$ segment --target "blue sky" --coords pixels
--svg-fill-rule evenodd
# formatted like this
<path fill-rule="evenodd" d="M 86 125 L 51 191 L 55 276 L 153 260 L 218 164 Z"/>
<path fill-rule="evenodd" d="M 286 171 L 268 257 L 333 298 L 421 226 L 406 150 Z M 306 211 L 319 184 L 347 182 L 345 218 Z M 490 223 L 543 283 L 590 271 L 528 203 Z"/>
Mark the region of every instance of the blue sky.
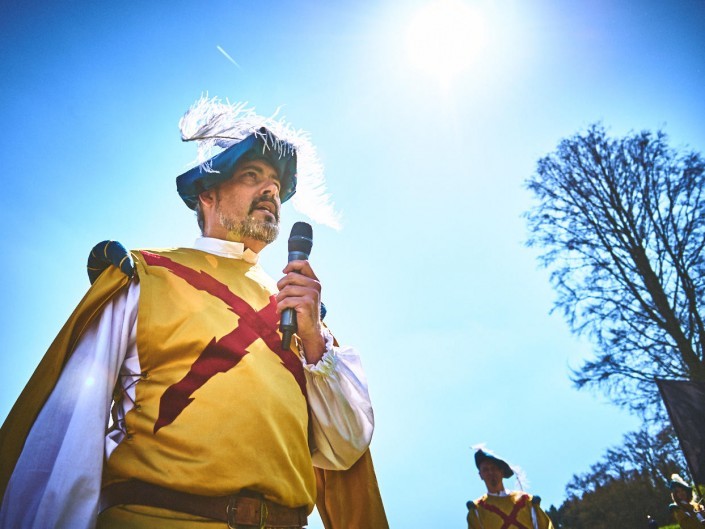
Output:
<path fill-rule="evenodd" d="M 442 43 L 429 62 L 422 52 L 452 34 L 452 26 L 432 27 L 427 14 L 420 33 L 410 33 L 419 13 L 437 0 L 366 0 L 331 2 L 172 1 L 107 3 L 103 2 L 6 1 L 0 19 L 0 117 L 4 126 L 0 154 L 3 188 L 0 211 L 4 252 L 0 273 L 5 278 L 0 323 L 5 349 L 0 358 L 0 419 L 4 418 L 50 342 L 88 286 L 84 260 L 93 244 L 108 237 L 135 248 L 187 245 L 198 235 L 195 221 L 176 194 L 174 180 L 196 156 L 193 145 L 180 143 L 177 123 L 184 110 L 204 92 L 252 104 L 263 115 L 280 110 L 295 127 L 308 130 L 326 167 L 328 188 L 344 218 L 341 232 L 315 225 L 312 263 L 322 282 L 329 324 L 340 340 L 361 349 L 378 422 L 372 450 L 391 526 L 400 528 L 465 527 L 465 502 L 484 492 L 471 459 L 471 446 L 482 442 L 525 470 L 530 492 L 541 495 L 545 506 L 561 504 L 569 477 L 585 470 L 639 422 L 595 394 L 575 391 L 568 380 L 570 369 L 591 354 L 590 342 L 571 336 L 559 314 L 548 314 L 554 297 L 546 271 L 537 267 L 536 252 L 525 247 L 526 227 L 521 215 L 532 203 L 523 183 L 541 158 L 566 137 L 599 120 L 616 134 L 663 127 L 674 145 L 705 151 L 705 3 L 701 0 L 570 0 L 455 0 L 455 8 L 472 13 L 464 26 L 475 38 Z M 276 277 L 286 261 L 286 235 L 263 252 L 263 265 Z M 301 217 L 290 208 L 284 211 L 283 234 Z"/>

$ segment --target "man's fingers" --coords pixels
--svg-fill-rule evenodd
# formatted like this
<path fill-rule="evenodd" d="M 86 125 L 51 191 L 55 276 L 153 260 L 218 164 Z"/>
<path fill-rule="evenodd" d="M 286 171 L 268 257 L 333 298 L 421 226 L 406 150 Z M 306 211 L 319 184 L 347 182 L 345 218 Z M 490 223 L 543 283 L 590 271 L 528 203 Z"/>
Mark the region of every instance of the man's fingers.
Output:
<path fill-rule="evenodd" d="M 320 301 L 320 290 L 306 286 L 290 284 L 283 287 L 276 296 L 276 301 L 280 304 L 286 300 L 294 298 L 293 299 L 299 300 L 298 303 L 305 303 L 310 302 L 317 305 Z"/>
<path fill-rule="evenodd" d="M 280 313 L 284 310 L 290 308 L 295 309 L 298 314 L 302 314 L 315 311 L 315 304 L 309 304 L 311 298 L 305 297 L 287 297 L 277 302 L 277 312 Z"/>
<path fill-rule="evenodd" d="M 306 276 L 295 272 L 291 272 L 278 281 L 277 287 L 280 293 L 288 287 L 301 287 L 311 289 L 319 293 L 321 292 L 321 286 L 317 279 Z"/>
<path fill-rule="evenodd" d="M 296 260 L 294 261 L 288 262 L 286 266 L 283 271 L 284 274 L 289 274 L 294 272 L 313 279 L 318 279 L 316 275 L 310 265 L 309 261 L 303 260 Z"/>

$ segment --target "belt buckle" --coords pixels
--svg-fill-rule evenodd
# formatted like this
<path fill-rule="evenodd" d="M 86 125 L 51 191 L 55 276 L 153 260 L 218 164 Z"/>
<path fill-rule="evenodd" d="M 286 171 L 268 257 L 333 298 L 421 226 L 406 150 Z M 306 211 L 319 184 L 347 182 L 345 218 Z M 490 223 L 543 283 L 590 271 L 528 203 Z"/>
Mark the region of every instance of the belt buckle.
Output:
<path fill-rule="evenodd" d="M 230 496 L 226 508 L 227 521 L 227 525 L 229 529 L 237 529 L 235 520 L 235 516 L 237 511 L 236 498 L 235 496 Z"/>
<path fill-rule="evenodd" d="M 240 527 L 237 523 L 235 518 L 237 513 L 237 496 L 234 495 L 229 497 L 228 503 L 226 507 L 227 523 L 229 529 L 239 529 Z M 268 518 L 268 508 L 266 504 L 263 500 L 258 500 L 260 505 L 259 504 L 260 519 L 258 529 L 264 529 Z M 253 527 L 252 525 L 247 527 Z"/>

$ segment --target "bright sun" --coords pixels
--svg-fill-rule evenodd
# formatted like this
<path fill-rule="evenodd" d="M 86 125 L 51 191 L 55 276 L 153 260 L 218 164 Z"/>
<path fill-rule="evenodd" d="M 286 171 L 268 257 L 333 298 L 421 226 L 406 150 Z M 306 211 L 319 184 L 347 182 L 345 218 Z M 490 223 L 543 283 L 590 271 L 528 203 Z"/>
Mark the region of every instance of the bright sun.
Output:
<path fill-rule="evenodd" d="M 481 52 L 486 40 L 485 25 L 480 14 L 473 10 L 461 0 L 436 0 L 420 9 L 412 19 L 407 32 L 406 48 L 411 62 L 417 67 L 437 77 L 443 82 L 448 82 L 458 74 L 468 69 Z"/>

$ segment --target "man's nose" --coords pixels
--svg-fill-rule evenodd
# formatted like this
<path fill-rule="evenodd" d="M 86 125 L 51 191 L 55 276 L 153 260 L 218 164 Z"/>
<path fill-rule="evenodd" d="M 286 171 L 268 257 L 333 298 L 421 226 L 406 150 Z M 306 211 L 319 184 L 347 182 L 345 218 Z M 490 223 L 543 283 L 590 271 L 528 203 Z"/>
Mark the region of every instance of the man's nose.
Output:
<path fill-rule="evenodd" d="M 270 180 L 264 184 L 261 190 L 262 194 L 271 195 L 278 195 L 279 191 L 279 188 L 275 180 Z"/>

